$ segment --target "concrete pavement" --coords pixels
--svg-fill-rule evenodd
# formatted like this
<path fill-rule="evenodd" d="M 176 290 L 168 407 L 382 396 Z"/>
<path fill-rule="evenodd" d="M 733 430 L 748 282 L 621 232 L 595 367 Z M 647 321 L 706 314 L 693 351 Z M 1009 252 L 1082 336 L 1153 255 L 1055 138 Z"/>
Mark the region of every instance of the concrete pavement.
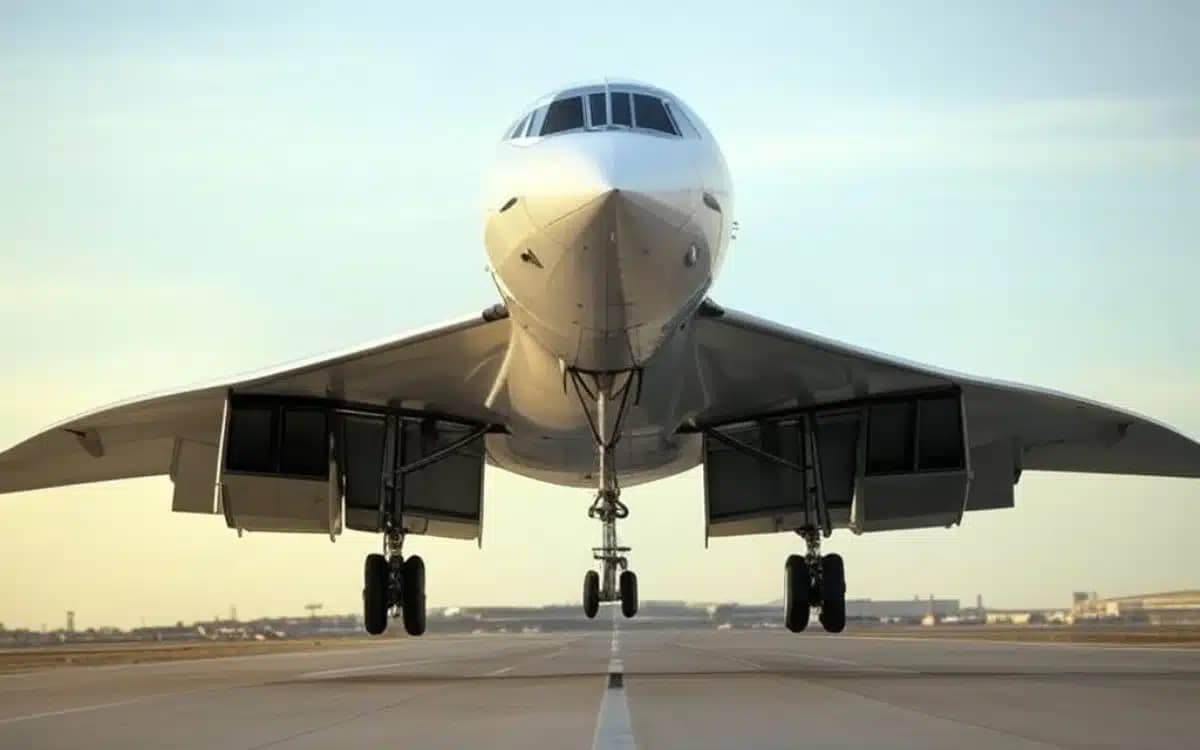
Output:
<path fill-rule="evenodd" d="M 1190 747 L 1200 735 L 1200 649 L 1059 645 L 792 634 L 780 631 L 619 631 L 582 634 L 429 636 L 341 650 L 104 667 L 69 667 L 0 676 L 0 748 L 318 748 L 362 746 L 540 748 L 636 747 L 641 748 L 885 748 Z M 624 674 L 622 689 L 609 689 L 608 672 L 615 668 Z"/>

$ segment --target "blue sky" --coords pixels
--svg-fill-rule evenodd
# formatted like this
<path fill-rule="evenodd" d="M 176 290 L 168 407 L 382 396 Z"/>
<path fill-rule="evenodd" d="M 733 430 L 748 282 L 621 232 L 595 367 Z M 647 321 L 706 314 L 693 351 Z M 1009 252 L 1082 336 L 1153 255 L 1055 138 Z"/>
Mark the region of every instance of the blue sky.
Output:
<path fill-rule="evenodd" d="M 0 11 L 0 162 L 0 444 L 10 444 L 64 415 L 119 398 L 317 353 L 484 308 L 495 300 L 482 249 L 478 185 L 496 139 L 527 101 L 565 82 L 600 75 L 636 77 L 673 90 L 701 114 L 722 144 L 733 174 L 741 232 L 713 295 L 722 304 L 915 360 L 1053 387 L 1135 409 L 1200 436 L 1200 247 L 1200 13 L 1192 3 L 820 4 L 608 4 L 574 7 L 448 4 L 406 10 L 384 3 L 347 9 L 285 3 L 176 5 L 8 3 Z M 166 479 L 0 497 L 2 523 L 27 532 L 0 553 L 7 571 L 0 622 L 37 624 L 72 606 L 111 622 L 132 615 L 112 602 L 151 589 L 161 602 L 147 617 L 208 617 L 237 596 L 241 613 L 274 612 L 321 595 L 335 608 L 355 609 L 360 552 L 376 540 L 259 539 L 237 543 L 217 520 L 171 517 Z M 965 528 L 835 540 L 850 561 L 851 595 L 975 594 L 1012 604 L 1065 602 L 1072 587 L 1122 591 L 1197 586 L 1200 482 L 1026 475 L 1013 512 L 969 515 Z M 494 582 L 453 574 L 480 566 L 537 579 L 528 601 L 564 601 L 574 597 L 596 529 L 584 517 L 587 496 L 490 472 L 488 542 L 483 552 L 452 542 L 423 541 L 435 604 L 511 600 Z M 733 540 L 701 550 L 699 475 L 628 492 L 636 507 L 628 528 L 647 597 L 776 598 L 780 565 L 795 543 L 784 537 Z M 66 555 L 113 560 L 107 588 L 84 605 L 32 580 L 70 576 L 38 560 L 90 522 L 113 528 Z M 237 586 L 200 584 L 198 573 L 233 558 L 245 572 Z M 182 556 L 171 575 L 148 582 L 140 571 L 164 556 Z M 552 538 L 544 550 L 520 546 L 531 516 Z M 278 587 L 300 559 L 316 592 Z M 1137 529 L 1122 526 L 1131 502 L 1138 506 Z M 1147 560 L 1134 572 L 1118 553 Z"/>

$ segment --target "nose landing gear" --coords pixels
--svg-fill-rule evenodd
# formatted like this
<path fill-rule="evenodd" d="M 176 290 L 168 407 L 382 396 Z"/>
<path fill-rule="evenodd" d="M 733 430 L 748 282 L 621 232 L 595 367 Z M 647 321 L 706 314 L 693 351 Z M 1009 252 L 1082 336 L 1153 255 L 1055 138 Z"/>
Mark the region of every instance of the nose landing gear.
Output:
<path fill-rule="evenodd" d="M 600 602 L 611 602 L 620 601 L 623 615 L 627 618 L 633 617 L 638 609 L 637 577 L 635 573 L 629 569 L 626 554 L 631 551 L 631 547 L 619 545 L 616 532 L 616 521 L 628 516 L 628 507 L 619 500 L 619 490 L 608 492 L 601 490 L 588 512 L 589 517 L 599 519 L 602 524 L 602 545 L 593 549 L 593 558 L 600 562 L 601 574 L 591 569 L 585 574 L 584 587 L 584 612 L 590 619 L 596 616 Z"/>
<path fill-rule="evenodd" d="M 636 573 L 628 569 L 627 554 L 632 548 L 619 545 L 615 521 L 628 517 L 629 509 L 620 499 L 620 490 L 614 462 L 614 449 L 621 434 L 621 425 L 630 403 L 631 393 L 640 387 L 641 373 L 637 370 L 620 373 L 584 373 L 569 369 L 568 374 L 588 420 L 597 447 L 599 487 L 596 497 L 588 511 L 589 518 L 601 520 L 602 528 L 601 546 L 593 548 L 593 558 L 600 563 L 600 572 L 591 569 L 585 574 L 583 586 L 583 609 L 587 618 L 595 618 L 601 602 L 621 602 L 622 615 L 631 619 L 638 611 L 638 589 Z M 615 399 L 617 403 L 615 418 L 609 428 L 609 405 Z M 594 418 L 588 407 L 588 400 L 595 400 L 596 414 Z M 584 380 L 585 376 L 591 379 L 594 389 Z"/>

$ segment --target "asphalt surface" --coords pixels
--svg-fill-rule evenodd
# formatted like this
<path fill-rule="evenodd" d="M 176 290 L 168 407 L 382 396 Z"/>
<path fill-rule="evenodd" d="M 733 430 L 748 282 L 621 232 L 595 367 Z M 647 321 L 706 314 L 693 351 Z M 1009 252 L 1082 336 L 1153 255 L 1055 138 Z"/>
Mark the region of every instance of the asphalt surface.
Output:
<path fill-rule="evenodd" d="M 1200 733 L 1200 649 L 1123 647 L 790 634 L 782 631 L 618 631 L 614 634 L 429 636 L 337 650 L 100 667 L 67 667 L 0 676 L 0 748 L 317 748 L 386 747 L 423 748 L 866 748 L 1195 747 Z M 622 688 L 609 688 L 609 671 L 622 673 Z"/>

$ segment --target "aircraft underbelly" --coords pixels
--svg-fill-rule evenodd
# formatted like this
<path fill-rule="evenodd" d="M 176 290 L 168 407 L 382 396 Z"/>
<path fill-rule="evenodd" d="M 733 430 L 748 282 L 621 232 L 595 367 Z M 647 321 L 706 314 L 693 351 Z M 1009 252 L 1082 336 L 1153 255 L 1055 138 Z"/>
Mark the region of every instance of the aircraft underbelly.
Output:
<path fill-rule="evenodd" d="M 591 487 L 595 485 L 596 448 L 584 407 L 563 373 L 558 359 L 521 328 L 514 326 L 509 350 L 488 403 L 490 409 L 508 415 L 507 433 L 487 436 L 488 459 L 493 464 L 527 476 L 562 485 Z M 688 330 L 670 337 L 644 368 L 640 389 L 631 389 L 621 438 L 616 447 L 616 462 L 623 484 L 636 484 L 680 472 L 699 464 L 701 446 L 695 436 L 677 434 L 678 425 L 696 408 L 696 374 L 694 344 Z"/>
<path fill-rule="evenodd" d="M 486 444 L 489 463 L 528 477 L 562 486 L 596 488 L 596 450 L 590 435 L 576 439 L 541 440 L 537 438 L 503 435 L 488 435 Z M 623 486 L 640 484 L 683 472 L 699 464 L 701 457 L 700 437 L 696 435 L 671 436 L 667 439 L 661 434 L 626 435 L 616 446 L 616 462 Z"/>

